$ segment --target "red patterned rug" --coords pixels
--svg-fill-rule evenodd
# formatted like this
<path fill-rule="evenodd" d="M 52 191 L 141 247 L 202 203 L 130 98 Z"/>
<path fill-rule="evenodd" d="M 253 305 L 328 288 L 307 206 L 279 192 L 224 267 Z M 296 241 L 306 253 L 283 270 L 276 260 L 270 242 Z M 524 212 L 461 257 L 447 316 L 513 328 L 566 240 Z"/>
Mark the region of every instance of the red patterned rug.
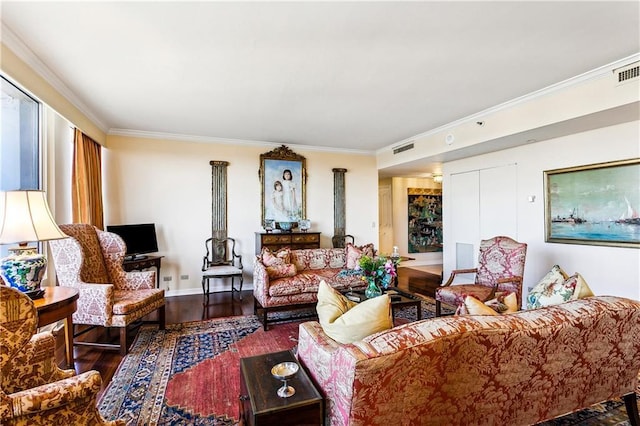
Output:
<path fill-rule="evenodd" d="M 239 358 L 295 348 L 297 342 L 299 321 L 271 325 L 266 333 L 256 316 L 241 316 L 187 323 L 168 325 L 166 330 L 160 332 L 156 326 L 144 326 L 139 330 L 138 335 L 129 353 L 123 360 L 98 404 L 99 411 L 108 419 L 125 419 L 129 425 L 235 425 L 238 421 L 240 385 Z M 603 403 L 570 415 L 543 424 L 546 426 L 629 425 L 623 401 L 617 400 Z M 430 307 L 423 304 L 423 318 L 432 316 Z M 410 317 L 411 312 L 400 315 Z"/>
<path fill-rule="evenodd" d="M 106 419 L 124 418 L 129 425 L 229 425 L 237 423 L 239 406 L 240 384 L 239 359 L 244 357 L 290 349 L 296 346 L 299 322 L 270 325 L 266 333 L 255 316 L 240 316 L 189 323 L 168 325 L 166 330 L 158 331 L 156 326 L 142 326 L 129 353 L 123 360 L 97 406 Z"/>

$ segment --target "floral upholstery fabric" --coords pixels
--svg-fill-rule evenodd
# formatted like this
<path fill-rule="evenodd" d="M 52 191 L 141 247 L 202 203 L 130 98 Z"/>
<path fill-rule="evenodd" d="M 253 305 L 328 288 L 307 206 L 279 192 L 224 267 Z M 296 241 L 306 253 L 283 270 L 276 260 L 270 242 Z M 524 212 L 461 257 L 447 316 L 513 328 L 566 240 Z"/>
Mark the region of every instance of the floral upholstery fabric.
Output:
<path fill-rule="evenodd" d="M 576 273 L 570 277 L 565 273 L 559 265 L 554 265 L 550 270 L 527 295 L 527 309 L 532 309 L 566 302 L 566 301 L 593 296 L 593 293 L 582 276 Z"/>
<path fill-rule="evenodd" d="M 345 248 L 347 260 L 346 261 L 346 265 L 347 269 L 356 269 L 359 265 L 359 261 L 362 256 L 367 256 L 373 258 L 375 253 L 373 244 L 367 244 L 359 247 L 352 244 L 353 243 L 348 243 Z"/>
<path fill-rule="evenodd" d="M 475 271 L 475 284 L 467 284 L 443 286 L 436 289 L 436 301 L 459 307 L 466 296 L 470 295 L 484 301 L 488 298 L 497 283 L 496 291 L 511 292 L 516 292 L 519 308 L 522 301 L 522 279 L 524 272 L 527 244 L 518 242 L 508 237 L 498 236 L 493 238 L 481 241 L 479 250 L 478 265 Z"/>
<path fill-rule="evenodd" d="M 271 267 L 276 266 L 290 264 L 291 262 L 291 249 L 287 247 L 283 248 L 279 250 L 274 253 L 268 248 L 264 247 L 260 255 L 262 263 L 267 267 Z"/>
<path fill-rule="evenodd" d="M 59 285 L 79 288 L 78 307 L 72 318 L 75 324 L 97 325 L 108 327 L 123 327 L 157 309 L 164 309 L 164 290 L 155 288 L 156 282 L 155 271 L 141 271 L 125 272 L 122 266 L 127 246 L 118 235 L 100 230 L 88 224 L 60 225 L 60 229 L 72 238 L 51 241 L 50 244 Z M 106 283 L 99 281 L 86 281 L 83 277 L 96 277 L 87 271 L 98 264 L 96 252 L 101 256 L 107 276 Z M 85 256 L 86 252 L 91 254 L 91 263 Z M 95 238 L 89 236 L 93 234 Z"/>
<path fill-rule="evenodd" d="M 403 325 L 372 335 L 351 344 L 341 345 L 326 336 L 317 321 L 300 324 L 298 357 L 317 384 L 325 398 L 328 418 L 331 425 L 468 425 L 500 425 L 533 424 L 632 392 L 636 389 L 640 367 L 640 302 L 611 296 L 600 296 L 573 301 L 558 305 L 501 316 L 454 316 L 424 320 Z"/>
<path fill-rule="evenodd" d="M 313 303 L 317 302 L 317 292 L 320 281 L 324 280 L 333 287 L 339 290 L 360 289 L 367 287 L 358 275 L 345 275 L 341 274 L 346 268 L 346 256 L 344 248 L 321 248 L 314 249 L 291 250 L 291 264 L 295 265 L 296 274 L 290 277 L 274 278 L 270 277 L 266 267 L 262 260 L 262 256 L 256 256 L 254 264 L 254 298 L 264 308 Z"/>
<path fill-rule="evenodd" d="M 62 370 L 57 367 L 55 357 L 55 339 L 50 332 L 36 333 L 37 319 L 37 312 L 33 303 L 27 296 L 14 289 L 0 285 L 0 425 L 49 425 L 56 424 L 79 425 L 124 425 L 125 421 L 107 422 L 100 416 L 96 406 L 96 397 L 101 387 L 100 374 L 96 371 L 90 371 L 77 376 L 73 370 Z"/>
<path fill-rule="evenodd" d="M 280 265 L 268 266 L 266 267 L 268 275 L 272 279 L 291 277 L 296 275 L 297 270 L 294 264 L 282 264 Z"/>

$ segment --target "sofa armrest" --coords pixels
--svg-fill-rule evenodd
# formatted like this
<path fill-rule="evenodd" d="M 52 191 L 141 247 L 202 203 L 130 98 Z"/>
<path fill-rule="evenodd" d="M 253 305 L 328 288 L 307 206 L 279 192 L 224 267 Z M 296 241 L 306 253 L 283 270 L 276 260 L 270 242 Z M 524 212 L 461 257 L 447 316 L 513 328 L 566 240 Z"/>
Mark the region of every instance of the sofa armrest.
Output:
<path fill-rule="evenodd" d="M 254 261 L 253 284 L 253 293 L 256 300 L 263 306 L 267 306 L 267 301 L 269 286 L 269 277 L 266 268 L 262 262 L 259 257 L 256 256 Z"/>

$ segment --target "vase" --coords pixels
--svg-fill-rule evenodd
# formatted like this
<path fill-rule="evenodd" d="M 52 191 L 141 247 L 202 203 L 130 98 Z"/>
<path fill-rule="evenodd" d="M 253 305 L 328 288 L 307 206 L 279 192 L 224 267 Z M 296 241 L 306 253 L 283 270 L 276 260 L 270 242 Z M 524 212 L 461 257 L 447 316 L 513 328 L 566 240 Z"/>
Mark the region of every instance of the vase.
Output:
<path fill-rule="evenodd" d="M 367 299 L 373 298 L 382 295 L 382 291 L 375 281 L 375 279 L 369 279 L 367 288 L 365 290 L 365 295 Z"/>

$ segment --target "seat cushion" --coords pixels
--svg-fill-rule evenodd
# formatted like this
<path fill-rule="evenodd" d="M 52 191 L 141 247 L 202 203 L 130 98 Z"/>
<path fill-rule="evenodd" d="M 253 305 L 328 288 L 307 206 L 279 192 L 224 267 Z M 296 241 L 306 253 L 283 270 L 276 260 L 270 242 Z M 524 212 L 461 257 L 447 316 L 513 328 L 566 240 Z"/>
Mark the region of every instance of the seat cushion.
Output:
<path fill-rule="evenodd" d="M 203 272 L 203 277 L 215 277 L 242 275 L 242 270 L 238 268 L 231 265 L 219 265 L 210 267 Z"/>
<path fill-rule="evenodd" d="M 466 296 L 472 296 L 479 300 L 484 301 L 489 297 L 493 288 L 482 285 L 470 284 L 463 284 L 461 285 L 452 285 L 444 287 L 440 287 L 436 289 L 436 300 L 456 307 L 462 304 Z"/>
<path fill-rule="evenodd" d="M 392 328 L 393 324 L 391 312 L 391 301 L 387 294 L 366 300 L 358 304 L 349 300 L 322 280 L 318 290 L 318 297 L 317 309 L 319 321 L 326 335 L 339 342 L 345 344 L 361 340 L 374 333 Z"/>
<path fill-rule="evenodd" d="M 114 290 L 114 296 L 113 315 L 129 315 L 149 305 L 164 299 L 164 290 L 158 289 L 145 289 L 141 290 L 130 291 L 120 290 Z"/>

